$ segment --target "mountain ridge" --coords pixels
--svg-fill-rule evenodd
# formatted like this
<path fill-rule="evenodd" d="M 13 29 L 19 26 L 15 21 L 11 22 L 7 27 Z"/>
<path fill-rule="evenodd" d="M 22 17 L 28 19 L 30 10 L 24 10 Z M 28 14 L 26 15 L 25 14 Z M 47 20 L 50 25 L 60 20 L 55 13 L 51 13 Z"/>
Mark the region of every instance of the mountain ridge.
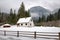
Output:
<path fill-rule="evenodd" d="M 29 9 L 31 14 L 34 13 L 33 15 L 36 14 L 38 14 L 39 17 L 39 14 L 41 18 L 42 15 L 48 16 L 46 15 L 49 15 L 51 11 L 48 10 L 44 8 L 39 6 L 34 6 L 36 7 L 33 7 Z"/>
<path fill-rule="evenodd" d="M 46 17 L 52 12 L 44 8 L 39 6 L 36 6 L 29 9 L 31 15 L 34 21 L 35 20 L 39 20 L 39 17 L 42 17 L 42 15 L 45 15 Z"/>

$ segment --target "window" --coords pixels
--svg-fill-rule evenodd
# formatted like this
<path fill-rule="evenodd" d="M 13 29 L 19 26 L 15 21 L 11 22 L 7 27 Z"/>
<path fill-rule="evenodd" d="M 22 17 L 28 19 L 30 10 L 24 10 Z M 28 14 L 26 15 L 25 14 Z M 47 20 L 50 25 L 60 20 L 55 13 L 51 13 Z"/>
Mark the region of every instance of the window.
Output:
<path fill-rule="evenodd" d="M 22 23 L 21 26 L 23 25 Z"/>
<path fill-rule="evenodd" d="M 27 25 L 27 24 L 28 23 L 24 24 Z"/>
<path fill-rule="evenodd" d="M 19 25 L 19 24 L 20 23 L 16 24 Z"/>
<path fill-rule="evenodd" d="M 31 24 L 30 25 L 31 27 Z"/>

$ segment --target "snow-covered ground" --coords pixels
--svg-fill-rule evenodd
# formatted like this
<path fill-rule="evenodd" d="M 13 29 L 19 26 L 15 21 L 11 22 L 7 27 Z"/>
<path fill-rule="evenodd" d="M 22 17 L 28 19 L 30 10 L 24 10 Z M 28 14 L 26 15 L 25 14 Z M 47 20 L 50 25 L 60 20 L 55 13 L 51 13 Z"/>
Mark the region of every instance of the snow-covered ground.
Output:
<path fill-rule="evenodd" d="M 39 38 L 33 39 L 35 38 L 23 37 L 18 37 L 6 36 L 0 36 L 0 40 L 56 40 L 54 39 L 49 39 Z"/>
<path fill-rule="evenodd" d="M 12 31 L 32 31 L 35 32 L 33 31 L 40 32 L 60 32 L 60 27 L 41 27 L 43 26 L 39 27 L 38 26 L 32 27 L 18 27 L 15 25 L 14 25 L 9 28 L 2 28 L 1 26 L 0 30 Z"/>
<path fill-rule="evenodd" d="M 39 27 L 35 26 L 36 27 L 18 27 L 15 25 L 14 25 L 9 28 L 2 28 L 1 26 L 0 30 L 13 31 L 28 31 L 35 32 L 33 31 L 40 32 L 54 32 L 59 33 L 60 31 L 60 27 L 41 27 L 43 26 Z M 8 36 L 4 36 L 0 35 L 0 40 L 57 40 L 55 39 L 51 39 L 39 38 L 34 39 L 32 36 L 32 38 L 28 37 L 20 37 L 22 36 L 18 37 Z M 1 31 L 0 33 L 2 33 Z"/>

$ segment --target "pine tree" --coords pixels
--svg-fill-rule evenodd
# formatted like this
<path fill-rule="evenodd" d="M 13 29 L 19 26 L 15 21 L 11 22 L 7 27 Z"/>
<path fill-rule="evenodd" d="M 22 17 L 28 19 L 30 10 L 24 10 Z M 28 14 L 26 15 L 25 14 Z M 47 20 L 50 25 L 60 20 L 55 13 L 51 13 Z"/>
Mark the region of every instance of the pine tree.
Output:
<path fill-rule="evenodd" d="M 1 23 L 3 19 L 2 18 L 2 14 L 0 10 L 0 21 Z"/>
<path fill-rule="evenodd" d="M 45 15 L 42 15 L 42 22 L 45 22 Z"/>
<path fill-rule="evenodd" d="M 50 14 L 49 16 L 48 14 L 47 21 L 53 21 L 54 19 L 54 18 L 53 14 Z"/>
<path fill-rule="evenodd" d="M 42 22 L 42 18 L 40 16 L 38 22 L 38 23 Z"/>
<path fill-rule="evenodd" d="M 17 20 L 16 10 L 14 10 L 13 19 L 13 24 L 16 24 Z"/>
<path fill-rule="evenodd" d="M 8 18 L 8 23 L 12 24 L 13 16 L 13 11 L 11 7 L 10 12 L 10 14 Z"/>
<path fill-rule="evenodd" d="M 30 17 L 30 12 L 29 11 L 25 11 L 25 17 Z"/>
<path fill-rule="evenodd" d="M 58 13 L 57 12 L 53 14 L 55 22 L 57 19 L 58 21 Z"/>
<path fill-rule="evenodd" d="M 20 8 L 19 8 L 17 16 L 18 16 L 18 19 L 21 18 L 25 17 L 25 9 L 23 1 Z"/>
<path fill-rule="evenodd" d="M 58 20 L 60 20 L 60 8 L 58 11 Z"/>
<path fill-rule="evenodd" d="M 28 10 L 27 16 L 28 15 L 27 17 L 30 17 L 30 11 Z"/>
<path fill-rule="evenodd" d="M 13 14 L 13 11 L 11 7 L 10 11 L 10 15 L 12 18 Z"/>
<path fill-rule="evenodd" d="M 28 9 L 28 11 L 25 11 L 25 7 L 23 1 L 20 8 L 19 8 L 17 16 L 17 21 L 19 18 L 30 17 L 30 13 Z"/>

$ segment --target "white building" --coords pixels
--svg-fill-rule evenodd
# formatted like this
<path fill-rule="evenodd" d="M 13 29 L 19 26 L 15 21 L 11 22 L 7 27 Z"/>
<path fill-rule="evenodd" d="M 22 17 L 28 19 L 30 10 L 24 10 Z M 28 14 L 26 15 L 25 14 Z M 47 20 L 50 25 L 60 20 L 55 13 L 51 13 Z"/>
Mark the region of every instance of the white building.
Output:
<path fill-rule="evenodd" d="M 34 26 L 34 25 L 33 21 L 31 17 L 27 17 L 25 18 L 21 18 L 17 21 L 17 25 L 26 27 L 33 26 Z"/>

